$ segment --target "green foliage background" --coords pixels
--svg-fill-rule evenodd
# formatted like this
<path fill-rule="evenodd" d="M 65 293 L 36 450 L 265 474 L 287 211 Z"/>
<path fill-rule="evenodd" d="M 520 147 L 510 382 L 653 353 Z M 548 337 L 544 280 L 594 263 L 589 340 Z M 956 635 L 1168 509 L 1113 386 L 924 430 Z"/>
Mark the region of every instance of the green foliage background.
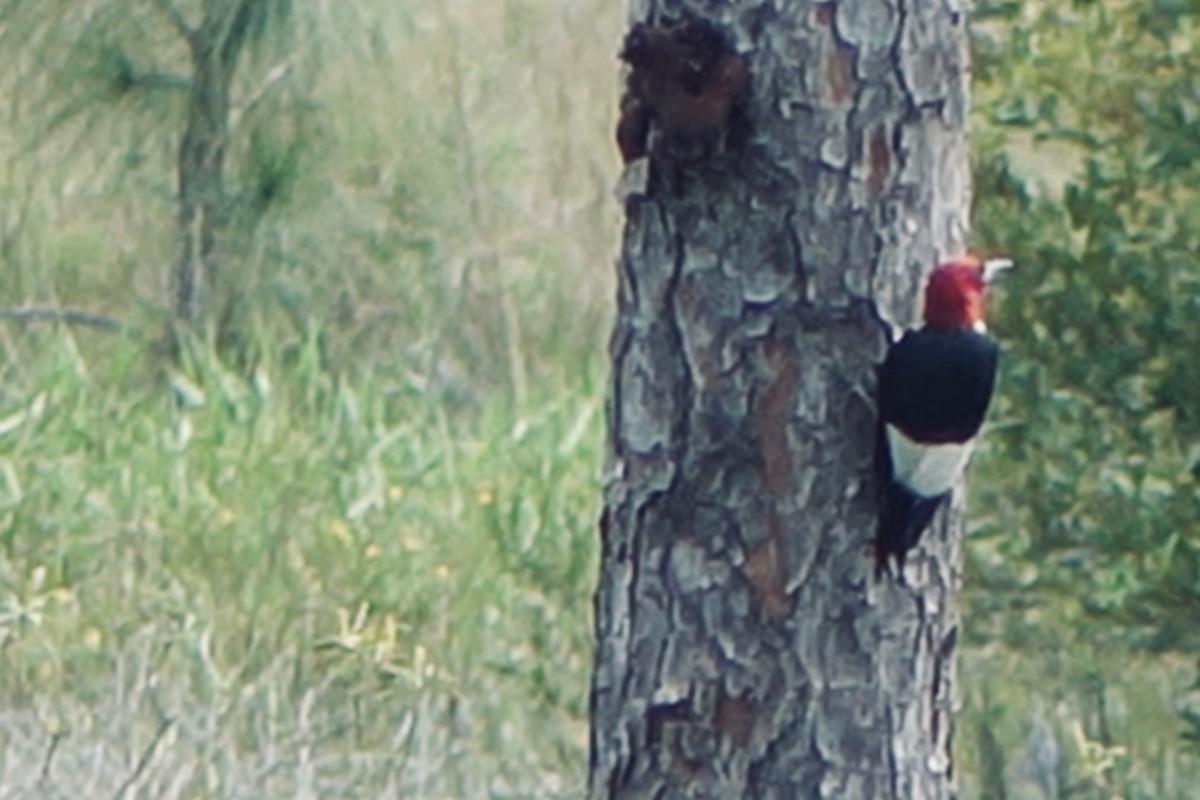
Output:
<path fill-rule="evenodd" d="M 618 86 L 619 4 L 546 0 L 274 3 L 238 75 L 230 178 L 237 221 L 226 255 L 237 303 L 234 340 L 188 339 L 177 362 L 157 350 L 173 247 L 174 154 L 187 84 L 187 51 L 156 0 L 0 0 L 0 306 L 78 306 L 120 319 L 129 333 L 0 321 L 0 796 L 578 798 L 583 783 L 606 340 L 619 209 L 609 193 L 619 167 L 610 137 Z M 966 798 L 1187 798 L 1200 783 L 1192 684 L 1198 652 L 1200 381 L 1193 378 L 1200 206 L 1200 3 L 1184 0 L 1056 3 L 983 1 L 975 17 L 976 238 L 980 249 L 1012 255 L 1021 265 L 992 314 L 1006 350 L 1001 392 L 973 472 L 958 761 Z"/>
<path fill-rule="evenodd" d="M 1193 367 L 1200 302 L 1200 229 L 1200 3 L 1159 0 L 1155 2 L 982 3 L 976 14 L 976 235 L 982 247 L 1004 250 L 1022 265 L 995 314 L 995 327 L 1007 346 L 1002 393 L 993 411 L 986 455 L 978 460 L 972 487 L 974 534 L 968 573 L 966 690 L 975 703 L 975 745 L 987 751 L 992 733 L 1026 726 L 1024 768 L 995 774 L 981 796 L 1005 796 L 1028 797 L 1031 767 L 1047 757 L 1046 734 L 1053 731 L 1063 750 L 1053 770 L 1058 796 L 1180 798 L 1196 794 L 1195 749 L 1178 738 L 1194 708 L 1189 667 L 1200 646 L 1194 623 L 1200 610 L 1200 381 Z M 1007 662 L 1011 678 L 971 683 L 974 676 Z"/>

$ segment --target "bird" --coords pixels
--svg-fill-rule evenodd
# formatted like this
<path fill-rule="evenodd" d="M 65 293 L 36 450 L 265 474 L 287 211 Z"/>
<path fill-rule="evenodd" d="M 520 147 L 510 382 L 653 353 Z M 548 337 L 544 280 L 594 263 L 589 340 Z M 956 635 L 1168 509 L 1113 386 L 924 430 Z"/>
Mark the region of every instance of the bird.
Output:
<path fill-rule="evenodd" d="M 924 291 L 923 326 L 907 332 L 889 347 L 878 373 L 879 430 L 877 456 L 883 490 L 876 540 L 876 576 L 883 574 L 891 560 L 902 577 L 906 556 L 917 544 L 938 510 L 948 501 L 968 461 L 994 393 L 1000 350 L 996 341 L 988 334 L 985 318 L 985 298 L 989 283 L 1014 266 L 1010 259 L 984 259 L 968 254 L 949 259 L 931 272 Z"/>

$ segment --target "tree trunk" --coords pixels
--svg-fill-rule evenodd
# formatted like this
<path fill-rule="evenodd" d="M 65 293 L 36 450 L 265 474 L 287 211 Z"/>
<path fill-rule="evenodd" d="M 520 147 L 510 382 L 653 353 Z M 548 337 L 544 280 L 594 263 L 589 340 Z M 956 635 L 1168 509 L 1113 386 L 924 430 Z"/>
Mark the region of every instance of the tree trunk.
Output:
<path fill-rule="evenodd" d="M 873 469 L 875 372 L 891 327 L 913 323 L 920 281 L 936 259 L 964 249 L 968 193 L 965 6 L 951 0 L 780 0 L 774 3 L 632 0 L 632 21 L 668 31 L 682 18 L 705 20 L 723 33 L 749 69 L 740 136 L 682 124 L 657 84 L 626 106 L 648 105 L 647 157 L 627 166 L 626 226 L 619 266 L 619 311 L 611 343 L 613 375 L 609 413 L 609 468 L 601 526 L 602 572 L 595 603 L 598 644 L 592 694 L 589 798 L 812 798 L 920 800 L 955 797 L 951 755 L 961 522 L 956 511 L 939 520 L 910 559 L 905 581 L 873 578 L 872 549 L 880 488 Z M 628 144 L 644 126 L 623 125 L 623 152 L 636 159 L 642 143 Z"/>
<path fill-rule="evenodd" d="M 227 0 L 208 4 L 203 22 L 196 28 L 188 28 L 178 15 L 174 17 L 189 45 L 193 72 L 188 104 L 187 119 L 178 154 L 179 210 L 177 232 L 179 243 L 173 277 L 175 315 L 188 322 L 199 319 L 212 294 L 218 269 L 218 240 L 227 224 L 227 201 L 224 179 L 224 164 L 229 132 L 231 86 L 256 0 Z"/>

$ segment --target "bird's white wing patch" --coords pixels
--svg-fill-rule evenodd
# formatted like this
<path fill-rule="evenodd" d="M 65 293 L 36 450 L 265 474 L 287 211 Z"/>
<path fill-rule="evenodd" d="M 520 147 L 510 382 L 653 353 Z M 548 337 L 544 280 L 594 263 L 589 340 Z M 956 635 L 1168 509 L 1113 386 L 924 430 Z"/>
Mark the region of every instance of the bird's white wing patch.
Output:
<path fill-rule="evenodd" d="M 888 444 L 895 478 L 916 494 L 926 497 L 933 497 L 951 490 L 965 467 L 973 447 L 973 442 L 926 445 L 913 441 L 896 428 L 888 424 L 887 429 Z"/>

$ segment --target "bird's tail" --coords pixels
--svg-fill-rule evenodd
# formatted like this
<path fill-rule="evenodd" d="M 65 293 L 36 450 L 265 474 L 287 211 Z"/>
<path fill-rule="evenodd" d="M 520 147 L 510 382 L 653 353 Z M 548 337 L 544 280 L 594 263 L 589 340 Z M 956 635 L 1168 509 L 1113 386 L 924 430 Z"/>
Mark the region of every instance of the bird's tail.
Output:
<path fill-rule="evenodd" d="M 902 575 L 907 553 L 916 546 L 922 533 L 928 527 L 937 511 L 951 495 L 946 493 L 932 497 L 924 497 L 913 492 L 894 479 L 888 485 L 882 501 L 882 508 L 876 539 L 876 578 L 886 571 L 889 560 L 895 563 L 897 577 Z"/>

